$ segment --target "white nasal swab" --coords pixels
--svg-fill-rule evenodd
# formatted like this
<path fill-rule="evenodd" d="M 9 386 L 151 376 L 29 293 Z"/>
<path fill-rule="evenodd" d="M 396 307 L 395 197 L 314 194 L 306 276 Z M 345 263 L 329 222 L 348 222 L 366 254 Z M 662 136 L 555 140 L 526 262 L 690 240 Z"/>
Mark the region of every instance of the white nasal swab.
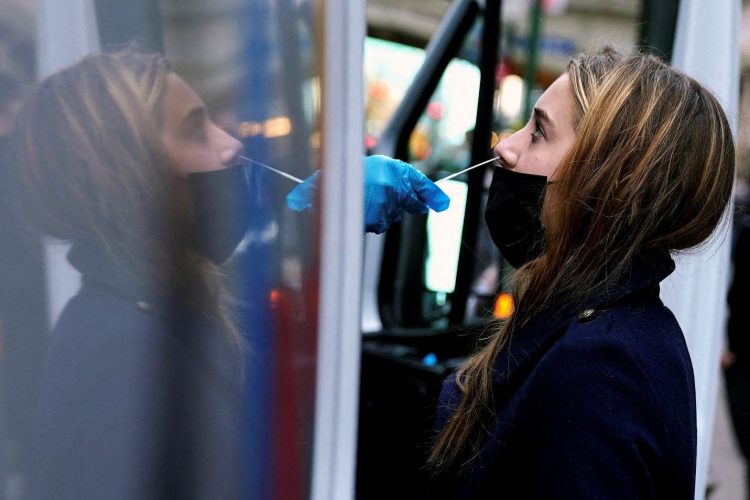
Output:
<path fill-rule="evenodd" d="M 276 169 L 265 164 L 249 158 L 243 155 L 238 155 L 239 158 L 253 164 L 261 166 L 297 183 L 302 183 L 302 180 L 292 175 Z M 498 159 L 500 157 L 494 157 L 489 159 L 447 176 L 435 182 L 436 184 L 446 180 L 449 180 L 458 176 L 466 172 L 484 165 Z"/>
<path fill-rule="evenodd" d="M 467 168 L 453 174 L 447 176 L 435 182 L 437 184 L 443 181 L 451 179 L 460 175 L 468 171 L 486 164 L 498 159 L 500 157 L 495 157 L 471 166 Z"/>
<path fill-rule="evenodd" d="M 297 183 L 302 183 L 302 180 L 292 175 L 276 169 L 265 164 L 249 158 L 242 155 L 238 155 L 239 158 L 251 163 L 255 164 L 270 170 L 284 177 L 294 181 Z"/>

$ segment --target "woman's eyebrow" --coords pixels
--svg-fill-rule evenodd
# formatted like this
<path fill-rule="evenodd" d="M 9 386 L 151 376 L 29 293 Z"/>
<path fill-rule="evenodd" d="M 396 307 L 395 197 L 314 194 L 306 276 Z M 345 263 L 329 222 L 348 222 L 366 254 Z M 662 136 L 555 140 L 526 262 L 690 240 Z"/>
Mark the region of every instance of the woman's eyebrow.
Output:
<path fill-rule="evenodd" d="M 534 116 L 541 121 L 544 122 L 545 126 L 549 128 L 554 128 L 554 124 L 548 114 L 544 109 L 538 107 L 534 107 L 533 110 Z"/>

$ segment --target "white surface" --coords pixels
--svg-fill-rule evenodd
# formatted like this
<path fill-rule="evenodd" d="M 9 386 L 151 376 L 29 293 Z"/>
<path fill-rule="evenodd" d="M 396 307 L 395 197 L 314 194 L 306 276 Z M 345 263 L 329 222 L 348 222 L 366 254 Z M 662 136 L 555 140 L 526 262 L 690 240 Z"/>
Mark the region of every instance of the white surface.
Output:
<path fill-rule="evenodd" d="M 662 298 L 675 314 L 685 334 L 695 373 L 697 404 L 698 446 L 696 486 L 696 498 L 704 498 L 714 421 L 718 383 L 718 367 L 723 341 L 729 268 L 729 238 L 725 226 L 722 234 L 715 238 L 711 245 L 692 255 L 678 259 L 676 272 L 662 285 Z M 733 130 L 737 129 L 739 86 L 739 36 L 740 0 L 718 0 L 708 3 L 697 0 L 681 0 L 673 54 L 673 65 L 694 77 L 713 91 L 724 107 Z"/>
<path fill-rule="evenodd" d="M 39 7 L 38 47 L 39 77 L 43 78 L 66 66 L 73 64 L 85 55 L 99 49 L 98 36 L 93 0 L 40 0 Z M 66 257 L 69 248 L 68 244 L 51 240 L 45 240 L 45 264 L 48 300 L 48 320 L 50 325 L 54 325 L 65 304 L 80 288 L 81 278 L 79 273 L 67 262 Z"/>
<path fill-rule="evenodd" d="M 43 78 L 56 71 L 75 62 L 87 53 L 98 50 L 99 46 L 97 28 L 93 0 L 66 0 L 62 2 L 58 0 L 39 0 L 39 22 L 38 47 L 39 75 Z"/>
<path fill-rule="evenodd" d="M 379 311 L 378 300 L 378 289 L 383 249 L 385 238 L 384 234 L 376 235 L 372 233 L 368 233 L 365 237 L 364 259 L 363 266 L 362 304 L 361 327 L 362 333 L 369 333 L 381 331 L 383 327 Z"/>
<path fill-rule="evenodd" d="M 432 211 L 429 212 L 427 220 L 427 256 L 425 264 L 425 288 L 435 292 L 454 293 L 457 273 L 468 190 L 468 183 L 446 179 L 439 187 L 449 196 L 451 203 L 448 209 L 440 213 Z"/>
<path fill-rule="evenodd" d="M 363 73 L 362 56 L 365 33 L 365 6 L 362 0 L 342 2 L 320 2 L 318 10 L 323 46 L 319 51 L 323 56 L 322 149 L 323 178 L 321 204 L 321 254 L 316 405 L 313 458 L 312 500 L 352 499 L 354 495 L 357 426 L 360 346 L 360 292 L 363 246 L 363 173 L 362 163 L 363 143 Z"/>

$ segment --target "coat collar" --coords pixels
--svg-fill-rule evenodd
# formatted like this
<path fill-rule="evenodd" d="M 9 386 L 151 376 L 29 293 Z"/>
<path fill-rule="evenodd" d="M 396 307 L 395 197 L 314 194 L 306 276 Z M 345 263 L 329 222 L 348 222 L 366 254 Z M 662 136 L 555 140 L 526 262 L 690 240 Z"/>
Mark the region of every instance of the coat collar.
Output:
<path fill-rule="evenodd" d="M 514 374 L 525 367 L 532 366 L 566 330 L 568 325 L 577 318 L 585 310 L 597 311 L 606 308 L 627 297 L 651 290 L 658 292 L 658 284 L 675 270 L 675 264 L 667 251 L 645 254 L 635 258 L 627 272 L 616 282 L 604 292 L 592 297 L 581 304 L 553 307 L 532 318 L 528 323 L 514 332 L 507 346 L 498 356 L 494 364 L 493 380 L 496 385 L 506 385 Z"/>
<path fill-rule="evenodd" d="M 84 286 L 94 289 L 96 294 L 105 293 L 131 303 L 143 313 L 147 313 L 156 317 L 163 322 L 158 324 L 161 333 L 173 336 L 189 350 L 208 372 L 219 378 L 223 388 L 233 391 L 239 390 L 235 383 L 240 379 L 242 358 L 236 349 L 226 342 L 225 332 L 221 331 L 222 326 L 217 324 L 197 309 L 180 302 L 175 295 L 168 295 L 153 277 L 145 277 L 137 273 L 134 268 L 116 257 L 99 243 L 79 240 L 74 243 L 67 257 L 71 265 L 81 273 Z M 143 259 L 149 257 L 143 252 Z"/>
<path fill-rule="evenodd" d="M 79 240 L 74 242 L 67 258 L 70 264 L 80 272 L 82 276 L 83 284 L 107 291 L 111 294 L 138 304 L 151 304 L 165 300 L 164 292 L 158 285 L 154 277 L 142 276 L 135 271 L 134 266 L 128 266 L 123 260 L 116 257 L 100 244 L 90 241 Z M 143 259 L 148 257 L 144 252 Z"/>

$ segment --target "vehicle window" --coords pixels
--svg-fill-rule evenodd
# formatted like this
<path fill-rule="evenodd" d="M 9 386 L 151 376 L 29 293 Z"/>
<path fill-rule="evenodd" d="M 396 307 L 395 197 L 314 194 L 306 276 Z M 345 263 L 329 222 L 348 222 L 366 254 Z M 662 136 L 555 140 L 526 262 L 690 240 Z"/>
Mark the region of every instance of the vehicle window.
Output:
<path fill-rule="evenodd" d="M 425 57 L 424 49 L 367 36 L 365 40 L 364 56 L 365 86 L 365 121 L 366 147 L 371 148 L 376 144 L 377 140 L 394 112 L 406 93 Z"/>
<path fill-rule="evenodd" d="M 467 162 L 470 135 L 475 120 L 479 80 L 479 71 L 474 64 L 464 59 L 456 58 L 450 62 L 435 92 L 412 134 L 409 145 L 410 161 L 423 172 L 429 172 L 437 167 L 450 169 Z M 368 147 L 372 147 L 406 93 L 425 57 L 423 49 L 367 36 L 365 44 L 365 78 L 366 142 Z"/>

